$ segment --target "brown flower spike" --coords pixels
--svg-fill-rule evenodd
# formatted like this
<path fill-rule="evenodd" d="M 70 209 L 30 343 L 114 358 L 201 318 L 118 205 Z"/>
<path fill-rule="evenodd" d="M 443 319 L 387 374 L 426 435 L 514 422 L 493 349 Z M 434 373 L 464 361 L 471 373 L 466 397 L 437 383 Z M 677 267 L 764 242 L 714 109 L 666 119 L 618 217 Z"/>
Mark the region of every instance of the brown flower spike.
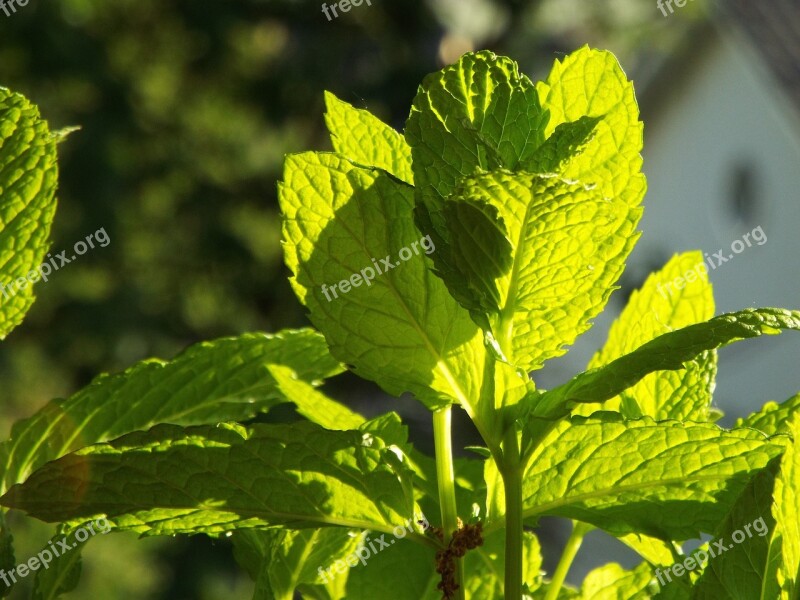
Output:
<path fill-rule="evenodd" d="M 436 570 L 441 576 L 441 581 L 437 586 L 443 593 L 442 600 L 451 600 L 460 586 L 456 581 L 456 559 L 462 557 L 469 551 L 483 544 L 482 529 L 482 522 L 471 525 L 466 525 L 459 519 L 458 523 L 459 527 L 454 533 L 447 547 L 438 551 L 436 555 Z M 442 540 L 441 530 L 433 531 Z"/>

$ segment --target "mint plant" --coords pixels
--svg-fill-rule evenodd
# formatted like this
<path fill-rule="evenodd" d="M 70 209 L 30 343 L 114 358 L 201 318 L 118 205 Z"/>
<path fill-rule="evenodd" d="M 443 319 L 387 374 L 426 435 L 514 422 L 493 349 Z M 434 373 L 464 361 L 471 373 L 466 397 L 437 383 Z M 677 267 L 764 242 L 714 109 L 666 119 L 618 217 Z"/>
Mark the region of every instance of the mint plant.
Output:
<path fill-rule="evenodd" d="M 703 275 L 668 297 L 656 291 L 703 260 L 699 251 L 677 255 L 635 292 L 586 371 L 550 391 L 535 387 L 535 372 L 576 340 L 605 305 L 636 241 L 646 183 L 641 171 L 642 128 L 633 88 L 612 54 L 583 47 L 555 65 L 547 80 L 533 84 L 510 59 L 474 52 L 422 81 L 402 136 L 374 116 L 326 94 L 326 119 L 335 151 L 290 155 L 280 187 L 285 253 L 293 287 L 316 329 L 246 334 L 193 346 L 172 361 L 146 360 L 119 374 L 101 376 L 88 387 L 18 423 L 0 450 L 2 504 L 72 532 L 92 519 L 105 518 L 117 529 L 148 535 L 201 534 L 232 537 L 237 559 L 255 580 L 255 598 L 457 598 L 461 599 L 744 598 L 795 600 L 800 597 L 800 522 L 795 495 L 800 488 L 800 396 L 764 408 L 727 430 L 714 424 L 721 414 L 712 402 L 718 347 L 746 338 L 800 328 L 800 311 L 766 308 L 715 316 L 711 285 Z M 432 412 L 435 458 L 421 453 L 408 442 L 407 428 L 394 412 L 369 420 L 323 394 L 318 385 L 347 368 L 393 395 L 411 393 Z M 637 552 L 643 561 L 631 571 L 612 563 L 592 571 L 577 590 L 564 582 L 583 538 L 592 528 L 606 531 Z M 680 543 L 708 534 L 724 540 L 760 518 L 768 529 L 691 568 Z M 536 529 L 543 515 L 572 520 L 572 533 L 556 570 L 544 574 Z M 55 598 L 77 582 L 79 549 L 36 573 L 36 598 Z M 484 441 L 473 458 L 454 458 L 450 427 L 453 408 L 466 411 Z M 286 424 L 253 424 L 252 417 L 289 402 L 304 420 Z M 12 548 L 8 535 L 1 541 L 4 560 Z M 0 183 L 18 171 L 2 167 Z M 3 112 L 3 132 L 15 112 Z M 426 252 L 410 253 L 424 239 Z M 669 569 L 668 583 L 655 575 Z"/>

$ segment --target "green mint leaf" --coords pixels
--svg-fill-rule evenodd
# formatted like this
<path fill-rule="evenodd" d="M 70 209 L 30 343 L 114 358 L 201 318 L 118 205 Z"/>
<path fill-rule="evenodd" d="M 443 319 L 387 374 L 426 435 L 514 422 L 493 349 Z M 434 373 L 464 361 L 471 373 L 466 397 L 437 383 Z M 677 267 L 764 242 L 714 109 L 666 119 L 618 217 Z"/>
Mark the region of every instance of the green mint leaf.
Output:
<path fill-rule="evenodd" d="M 641 172 L 642 160 L 643 126 L 640 120 L 633 84 L 628 80 L 613 53 L 583 47 L 560 61 L 556 61 L 547 80 L 536 85 L 543 111 L 549 112 L 550 117 L 545 134 L 550 137 L 560 125 L 588 117 L 599 118 L 592 140 L 559 171 L 563 177 L 580 181 L 586 184 L 597 184 L 603 196 L 620 200 L 633 207 L 640 205 L 646 190 L 646 179 Z"/>
<path fill-rule="evenodd" d="M 659 591 L 652 595 L 648 595 L 647 598 L 653 598 L 653 600 L 685 600 L 691 598 L 692 590 L 692 584 L 685 572 L 682 577 L 678 578 L 673 577 L 673 582 L 666 586 L 661 587 Z M 651 584 L 653 587 L 657 587 L 657 581 Z"/>
<path fill-rule="evenodd" d="M 347 556 L 356 550 L 360 537 L 341 527 L 303 530 L 256 530 L 250 529 L 233 532 L 234 554 L 237 560 L 248 572 L 255 582 L 254 600 L 292 599 L 296 589 L 306 586 L 314 587 L 318 593 L 309 597 L 316 597 L 320 594 L 327 594 L 327 598 L 342 598 L 347 577 L 335 573 L 326 577 L 325 570 L 341 558 Z"/>
<path fill-rule="evenodd" d="M 266 567 L 272 558 L 273 549 L 281 546 L 282 533 L 289 533 L 289 530 L 273 529 L 264 530 L 244 529 L 232 533 L 230 539 L 233 546 L 233 552 L 235 560 L 248 574 L 254 583 L 253 600 L 271 600 L 277 596 L 271 586 L 268 569 Z M 302 530 L 297 533 L 311 534 L 316 530 Z M 338 528 L 329 528 L 328 531 L 345 532 Z"/>
<path fill-rule="evenodd" d="M 672 564 L 675 556 L 675 549 L 671 542 L 652 537 L 638 533 L 632 533 L 625 535 L 621 535 L 618 539 L 636 552 L 651 564 L 660 565 Z"/>
<path fill-rule="evenodd" d="M 0 86 L 0 339 L 5 338 L 22 320 L 34 301 L 33 282 L 41 279 L 40 266 L 44 261 L 49 244 L 49 233 L 56 207 L 55 195 L 58 178 L 56 140 L 45 121 L 41 119 L 37 107 L 22 96 Z"/>
<path fill-rule="evenodd" d="M 486 486 L 486 521 L 493 521 L 502 518 L 505 512 L 505 486 L 500 472 L 495 462 L 491 460 L 487 460 L 484 464 L 484 478 Z"/>
<path fill-rule="evenodd" d="M 580 374 L 565 384 L 540 395 L 531 395 L 532 401 L 523 403 L 530 408 L 530 414 L 525 415 L 526 423 L 526 448 L 553 424 L 553 420 L 567 415 L 573 403 L 597 403 L 610 399 L 634 385 L 651 372 L 663 370 L 679 370 L 703 353 L 736 341 L 768 334 L 778 334 L 784 329 L 800 330 L 800 311 L 772 308 L 759 308 L 721 315 L 705 322 L 692 325 L 662 335 L 606 365 Z"/>
<path fill-rule="evenodd" d="M 789 433 L 791 419 L 796 413 L 800 411 L 800 393 L 799 393 L 780 404 L 773 402 L 769 402 L 764 405 L 761 411 L 752 414 L 745 418 L 737 420 L 735 427 L 749 427 L 763 432 L 769 435 L 773 435 L 779 433 Z"/>
<path fill-rule="evenodd" d="M 620 202 L 606 199 L 595 190 L 551 176 L 499 171 L 463 179 L 461 185 L 445 204 L 446 225 L 452 244 L 448 249 L 448 262 L 455 267 L 455 272 L 441 272 L 456 297 L 465 285 L 471 289 L 473 301 L 465 306 L 474 312 L 482 311 L 507 360 L 527 371 L 542 367 L 543 361 L 565 353 L 565 346 L 590 327 L 590 320 L 602 310 L 638 236 L 634 228 L 641 212 Z"/>
<path fill-rule="evenodd" d="M 619 564 L 610 563 L 593 570 L 586 575 L 581 590 L 581 600 L 631 600 L 648 598 L 653 597 L 648 593 L 653 577 L 653 570 L 647 563 L 643 563 L 632 570 L 623 569 Z"/>
<path fill-rule="evenodd" d="M 359 427 L 360 430 L 371 433 L 379 437 L 388 445 L 393 445 L 400 449 L 406 449 L 410 447 L 408 443 L 408 428 L 402 421 L 400 417 L 396 412 L 386 413 L 368 421 L 363 422 Z"/>
<path fill-rule="evenodd" d="M 696 267 L 704 264 L 702 253 L 695 251 L 674 256 L 660 271 L 650 275 L 640 290 L 633 293 L 621 315 L 612 326 L 605 347 L 594 356 L 589 365 L 590 369 L 604 366 L 668 332 L 711 319 L 714 315 L 714 299 L 711 285 L 704 270 Z M 645 376 L 642 380 L 600 406 L 586 405 L 577 407 L 576 414 L 587 415 L 598 409 L 619 411 L 624 408 L 624 401 L 635 402 L 641 411 L 641 415 L 622 413 L 631 418 L 646 415 L 658 420 L 670 419 L 700 421 L 708 421 L 716 370 L 716 352 L 712 350 L 703 353 L 679 371 L 658 371 Z M 673 284 L 688 273 L 691 280 L 682 282 L 680 290 Z"/>
<path fill-rule="evenodd" d="M 80 581 L 82 570 L 82 551 L 88 540 L 81 542 L 69 534 L 78 528 L 59 527 L 59 534 L 49 540 L 57 548 L 57 542 L 65 537 L 70 536 L 71 551 L 62 553 L 58 556 L 52 556 L 52 561 L 45 568 L 41 568 L 35 572 L 32 600 L 53 600 L 75 589 Z M 51 554 L 49 545 L 45 545 L 41 551 L 47 550 Z"/>
<path fill-rule="evenodd" d="M 445 283 L 452 296 L 471 313 L 473 320 L 486 331 L 491 331 L 492 326 L 487 314 L 499 312 L 498 306 L 502 306 L 504 302 L 502 291 L 496 280 L 512 270 L 514 255 L 514 248 L 499 209 L 483 198 L 475 197 L 465 198 L 465 190 L 460 193 L 456 192 L 458 200 L 444 202 L 444 212 L 449 243 L 441 245 L 440 255 L 446 253 L 446 257 L 436 262 L 437 273 Z M 496 349 L 498 355 L 503 356 L 503 351 L 498 342 Z"/>
<path fill-rule="evenodd" d="M 527 518 L 551 515 L 581 520 L 618 536 L 636 532 L 662 539 L 691 539 L 705 532 L 713 532 L 751 477 L 783 450 L 779 444 L 767 441 L 763 435 L 751 430 L 726 431 L 709 424 L 683 424 L 675 421 L 655 422 L 647 417 L 634 421 L 626 421 L 613 413 L 598 413 L 590 419 L 578 417 L 559 423 L 533 453 L 524 475 L 523 488 L 523 504 Z"/>
<path fill-rule="evenodd" d="M 77 521 L 104 515 L 119 529 L 154 535 L 182 533 L 220 533 L 236 529 L 282 525 L 293 529 L 327 525 L 388 531 L 414 517 L 414 499 L 405 495 L 399 471 L 385 459 L 390 451 L 379 437 L 357 431 L 331 432 L 306 421 L 288 425 L 256 425 L 249 429 L 234 424 L 185 428 L 162 424 L 146 432 L 132 433 L 108 443 L 90 446 L 45 465 L 33 473 L 25 483 L 15 485 L 0 500 L 1 505 L 22 510 L 45 522 Z"/>
<path fill-rule="evenodd" d="M 276 335 L 250 334 L 194 345 L 171 361 L 145 360 L 118 374 L 100 376 L 88 386 L 65 400 L 51 402 L 31 417 L 14 424 L 9 439 L 0 446 L 0 463 L 3 473 L 1 491 L 22 480 L 34 469 L 73 450 L 163 422 L 184 425 L 211 423 L 233 419 L 246 420 L 277 404 L 294 400 L 302 405 L 307 390 L 298 390 L 299 396 L 288 396 L 293 390 L 286 381 L 276 381 L 271 376 L 270 367 L 284 367 L 300 379 L 314 383 L 340 372 L 342 367 L 329 354 L 324 338 L 311 330 L 289 330 Z"/>
<path fill-rule="evenodd" d="M 800 413 L 795 413 L 790 422 L 790 432 L 793 440 L 787 445 L 775 483 L 772 508 L 772 515 L 775 521 L 775 528 L 772 537 L 771 555 L 780 554 L 780 561 L 775 561 L 777 580 L 780 587 L 780 600 L 796 600 L 800 595 L 800 508 L 798 504 L 797 491 L 800 487 Z"/>
<path fill-rule="evenodd" d="M 387 413 L 360 425 L 358 430 L 374 434 L 394 449 L 394 453 L 401 457 L 401 461 L 413 471 L 413 494 L 426 515 L 430 515 L 434 522 L 440 511 L 435 459 L 419 451 L 408 442 L 408 429 L 396 413 Z M 458 514 L 463 515 L 471 514 L 475 505 L 481 508 L 486 505 L 486 488 L 483 477 L 484 460 L 457 458 L 454 462 L 454 480 Z M 484 517 L 482 511 L 479 516 Z"/>
<path fill-rule="evenodd" d="M 362 166 L 380 168 L 406 183 L 414 185 L 410 148 L 401 134 L 390 127 L 366 110 L 358 109 L 347 103 L 340 100 L 330 92 L 325 92 L 325 101 L 327 110 L 325 117 L 335 151 Z"/>
<path fill-rule="evenodd" d="M 292 284 L 300 300 L 309 308 L 311 320 L 325 335 L 334 356 L 351 367 L 360 376 L 376 382 L 394 396 L 409 391 L 432 410 L 454 402 L 463 405 L 480 427 L 488 427 L 481 417 L 478 402 L 481 394 L 486 353 L 483 336 L 466 311 L 453 300 L 442 281 L 431 272 L 420 234 L 413 222 L 413 189 L 377 170 L 363 169 L 336 155 L 307 153 L 288 157 L 279 195 L 283 212 L 286 261 L 293 273 Z M 514 393 L 521 395 L 526 383 L 510 367 L 499 365 Z M 378 271 L 379 264 L 392 263 L 392 269 Z"/>
<path fill-rule="evenodd" d="M 722 597 L 755 600 L 765 600 L 776 597 L 774 587 L 777 581 L 766 581 L 770 543 L 770 533 L 774 531 L 775 522 L 771 510 L 775 476 L 780 465 L 780 458 L 776 458 L 763 470 L 754 476 L 733 505 L 721 525 L 715 532 L 710 545 L 687 555 L 696 563 L 707 563 L 693 589 L 691 599 L 696 600 L 715 600 Z M 661 575 L 665 587 L 670 585 L 666 575 Z M 723 553 L 713 541 L 719 541 L 725 549 Z M 734 532 L 738 532 L 737 537 L 744 535 L 743 539 L 734 540 Z M 715 556 L 709 555 L 709 550 L 714 551 Z M 770 593 L 763 593 L 773 588 Z"/>
<path fill-rule="evenodd" d="M 422 547 L 405 539 L 397 539 L 392 535 L 384 535 L 383 542 L 391 545 L 387 548 L 382 548 L 380 543 L 374 539 L 381 536 L 370 533 L 369 537 L 373 547 L 378 551 L 370 556 L 365 564 L 358 563 L 344 574 L 336 575 L 340 578 L 347 577 L 346 598 L 389 598 L 400 600 L 441 600 L 442 594 L 436 587 L 441 577 L 435 570 L 435 552 L 432 548 Z M 369 549 L 369 544 L 364 548 Z"/>
<path fill-rule="evenodd" d="M 468 598 L 504 598 L 505 544 L 505 531 L 499 530 L 485 536 L 483 545 L 467 553 L 465 559 L 465 571 L 468 575 L 465 582 L 465 590 Z M 536 590 L 541 584 L 541 575 L 542 561 L 541 550 L 538 539 L 533 533 L 525 531 L 523 535 L 523 584 L 530 590 Z"/>
<path fill-rule="evenodd" d="M 355 552 L 369 532 L 361 531 L 349 531 L 339 528 L 328 528 L 319 530 L 263 532 L 245 531 L 234 533 L 234 544 L 245 546 L 266 546 L 267 550 L 260 552 L 258 560 L 263 560 L 263 569 L 259 576 L 253 572 L 252 562 L 244 564 L 256 582 L 256 597 L 268 597 L 266 589 L 276 595 L 278 589 L 287 599 L 292 597 L 291 592 L 296 589 L 313 598 L 345 598 L 350 568 L 340 571 L 345 568 L 342 562 Z M 402 453 L 404 462 L 418 474 L 421 462 L 426 464 L 433 461 L 417 452 L 407 441 L 407 428 L 396 414 L 390 413 L 367 422 L 362 419 L 358 426 L 360 431 L 374 434 L 386 444 L 392 446 L 393 453 Z M 433 499 L 431 514 L 439 514 L 436 481 L 432 480 L 432 490 L 427 486 L 427 482 L 415 477 L 414 483 L 423 483 L 423 489 L 411 489 L 407 472 L 399 475 L 406 495 L 410 497 L 419 492 L 417 498 L 421 501 Z M 246 539 L 236 540 L 241 533 L 246 534 Z M 430 471 L 435 474 L 435 465 L 431 465 Z M 385 454 L 386 458 L 391 459 L 394 454 Z M 317 570 L 320 566 L 324 569 L 321 575 Z M 457 476 L 458 481 L 463 482 L 463 478 Z M 276 570 L 271 565 L 280 565 Z M 425 493 L 433 494 L 426 498 Z"/>
<path fill-rule="evenodd" d="M 522 165 L 522 170 L 538 173 L 561 173 L 574 157 L 583 152 L 589 142 L 593 139 L 597 125 L 602 120 L 601 116 L 590 117 L 585 115 L 573 122 L 560 123 L 547 139 L 536 151 L 531 158 Z"/>
<path fill-rule="evenodd" d="M 522 162 L 526 161 L 545 140 L 544 133 L 548 115 L 541 109 L 535 86 L 525 75 L 521 75 L 515 62 L 487 51 L 466 54 L 456 63 L 425 78 L 414 100 L 404 134 L 412 150 L 414 175 L 419 200 L 434 231 L 441 231 L 443 220 L 441 213 L 443 202 L 454 190 L 462 177 L 500 166 L 513 170 Z"/>
<path fill-rule="evenodd" d="M 340 403 L 329 398 L 321 392 L 315 389 L 314 385 L 298 377 L 296 371 L 291 367 L 275 364 L 266 366 L 280 396 L 295 404 L 297 412 L 309 420 L 327 429 L 334 430 L 347 430 L 356 429 L 364 423 L 364 417 L 356 413 Z"/>
<path fill-rule="evenodd" d="M 797 436 L 800 419 L 796 414 L 780 427 L 795 437 L 788 442 L 784 455 L 773 460 L 768 467 L 754 477 L 742 494 L 714 538 L 724 541 L 725 552 L 720 554 L 717 544 L 713 544 L 719 555 L 712 557 L 693 590 L 692 599 L 700 600 L 723 597 L 765 600 L 772 599 L 793 600 L 796 596 L 800 574 L 800 554 L 796 537 L 800 531 L 795 494 L 797 483 Z"/>

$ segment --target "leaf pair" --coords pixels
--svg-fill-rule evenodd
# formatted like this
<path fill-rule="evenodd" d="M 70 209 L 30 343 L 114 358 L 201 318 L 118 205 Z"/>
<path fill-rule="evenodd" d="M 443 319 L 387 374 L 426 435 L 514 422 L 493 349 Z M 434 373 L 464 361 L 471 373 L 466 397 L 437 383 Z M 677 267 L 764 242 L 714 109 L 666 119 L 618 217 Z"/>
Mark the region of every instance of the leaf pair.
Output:
<path fill-rule="evenodd" d="M 195 345 L 171 361 L 145 360 L 118 374 L 100 376 L 87 387 L 66 399 L 53 401 L 32 416 L 15 424 L 10 438 L 0 445 L 0 463 L 3 467 L 3 491 L 27 478 L 31 472 L 61 464 L 50 462 L 70 452 L 162 423 L 185 426 L 192 426 L 229 420 L 246 420 L 280 403 L 294 402 L 301 414 L 314 416 L 317 421 L 329 427 L 356 428 L 364 421 L 340 405 L 329 400 L 313 387 L 321 381 L 340 372 L 342 368 L 329 354 L 323 336 L 309 330 L 288 330 L 276 335 L 250 334 Z M 37 571 L 37 587 L 44 597 L 56 597 L 59 590 L 68 591 L 53 573 L 68 574 L 81 551 L 76 550 L 55 560 L 48 571 Z M 78 493 L 68 510 L 74 511 L 62 520 L 80 520 L 76 506 L 80 485 L 74 478 L 68 485 L 56 485 L 61 493 Z M 149 479 L 141 484 L 142 495 L 131 493 L 130 500 L 158 505 L 157 497 L 145 491 L 155 482 Z M 90 465 L 91 458 L 70 455 L 77 465 Z M 198 527 L 212 520 L 197 516 Z M 183 435 L 184 430 L 172 430 L 175 436 Z M 8 560 L 9 569 L 14 567 L 13 557 Z M 56 498 L 48 493 L 38 498 Z M 210 427 L 212 437 L 219 432 Z M 199 447 L 203 440 L 195 434 Z M 99 515 L 106 512 L 94 506 Z M 75 585 L 78 579 L 68 577 Z"/>
<path fill-rule="evenodd" d="M 232 425 L 186 428 L 160 424 L 146 433 L 133 433 L 106 444 L 95 445 L 71 454 L 34 473 L 23 487 L 12 488 L 4 497 L 5 506 L 22 507 L 31 515 L 48 522 L 88 520 L 105 514 L 117 528 L 157 535 L 180 533 L 220 533 L 239 528 L 279 525 L 302 527 L 329 525 L 388 530 L 414 516 L 414 500 L 403 488 L 402 479 L 410 476 L 398 462 L 387 460 L 384 441 L 368 432 L 328 432 L 309 422 L 285 426 L 256 425 L 249 428 Z"/>
<path fill-rule="evenodd" d="M 497 342 L 506 360 L 526 371 L 540 368 L 545 360 L 563 354 L 564 348 L 586 329 L 605 304 L 638 236 L 635 230 L 646 185 L 640 171 L 641 127 L 632 87 L 610 53 L 582 48 L 556 64 L 548 80 L 535 86 L 511 61 L 484 51 L 461 59 L 458 63 L 426 78 L 413 104 L 405 134 L 411 146 L 415 176 L 418 225 L 443 247 L 434 256 L 437 271 L 454 297 Z"/>

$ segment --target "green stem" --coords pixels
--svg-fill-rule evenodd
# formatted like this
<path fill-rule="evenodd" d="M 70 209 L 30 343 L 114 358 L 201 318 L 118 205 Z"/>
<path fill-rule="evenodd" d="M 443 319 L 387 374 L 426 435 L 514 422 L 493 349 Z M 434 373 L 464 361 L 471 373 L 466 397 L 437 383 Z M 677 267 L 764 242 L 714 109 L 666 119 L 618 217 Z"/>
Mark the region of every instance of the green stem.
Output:
<path fill-rule="evenodd" d="M 591 530 L 591 526 L 581 523 L 573 521 L 573 530 L 567 542 L 559 562 L 551 580 L 545 600 L 555 600 L 557 599 L 572 563 L 582 544 L 583 539 L 587 532 Z"/>
<path fill-rule="evenodd" d="M 505 565 L 505 598 L 509 600 L 520 600 L 522 596 L 523 558 L 523 517 L 522 494 L 522 479 L 519 443 L 516 428 L 512 426 L 508 430 L 505 436 L 503 446 L 503 463 L 500 468 L 505 490 L 506 530 Z"/>
<path fill-rule="evenodd" d="M 458 517 L 455 491 L 451 428 L 451 406 L 434 411 L 433 422 L 438 488 L 444 540 L 445 546 L 449 543 L 453 534 L 458 528 Z M 455 600 L 465 600 L 463 580 L 463 559 L 456 559 L 456 579 L 459 586 L 454 596 Z"/>

